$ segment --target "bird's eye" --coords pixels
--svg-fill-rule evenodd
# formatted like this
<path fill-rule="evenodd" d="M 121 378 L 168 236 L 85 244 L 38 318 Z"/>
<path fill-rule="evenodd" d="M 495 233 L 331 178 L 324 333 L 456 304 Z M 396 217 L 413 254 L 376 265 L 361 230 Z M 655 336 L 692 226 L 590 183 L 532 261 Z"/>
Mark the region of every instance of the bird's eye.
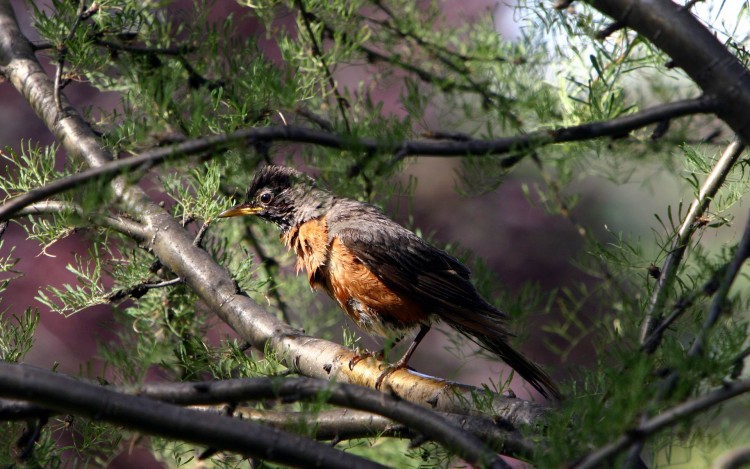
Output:
<path fill-rule="evenodd" d="M 270 203 L 273 197 L 272 193 L 267 192 L 260 195 L 259 199 L 262 204 L 266 205 Z"/>

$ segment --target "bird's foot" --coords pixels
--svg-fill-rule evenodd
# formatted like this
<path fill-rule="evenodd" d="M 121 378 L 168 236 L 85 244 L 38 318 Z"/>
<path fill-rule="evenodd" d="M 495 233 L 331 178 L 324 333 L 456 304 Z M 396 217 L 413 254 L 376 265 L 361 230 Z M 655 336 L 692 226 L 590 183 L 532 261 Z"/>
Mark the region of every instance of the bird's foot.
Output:
<path fill-rule="evenodd" d="M 356 354 L 349 362 L 349 369 L 352 370 L 357 363 L 368 358 L 375 358 L 382 361 L 385 357 L 385 350 L 378 351 L 362 350 L 357 349 Z"/>
<path fill-rule="evenodd" d="M 402 369 L 408 368 L 408 364 L 404 362 L 403 364 L 401 360 L 395 364 L 391 364 L 386 367 L 377 379 L 375 383 L 375 389 L 380 390 L 383 382 L 386 377 L 396 371 Z"/>

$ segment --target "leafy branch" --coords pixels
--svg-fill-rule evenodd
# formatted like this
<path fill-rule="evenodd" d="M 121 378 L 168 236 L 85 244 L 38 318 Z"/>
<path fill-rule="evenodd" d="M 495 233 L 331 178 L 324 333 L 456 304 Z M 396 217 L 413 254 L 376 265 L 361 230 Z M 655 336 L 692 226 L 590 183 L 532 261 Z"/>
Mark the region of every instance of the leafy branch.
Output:
<path fill-rule="evenodd" d="M 22 207 L 76 187 L 87 181 L 98 178 L 110 178 L 127 172 L 135 168 L 142 170 L 169 161 L 211 151 L 215 153 L 240 144 L 250 145 L 260 142 L 280 141 L 311 144 L 357 152 L 394 154 L 392 165 L 410 156 L 436 156 L 447 157 L 477 155 L 501 155 L 509 153 L 523 154 L 530 149 L 557 143 L 572 142 L 602 137 L 621 136 L 639 128 L 668 119 L 700 113 L 709 113 L 715 110 L 716 101 L 712 98 L 702 97 L 657 106 L 629 115 L 609 120 L 550 130 L 541 130 L 513 137 L 485 140 L 474 139 L 445 141 L 409 140 L 401 142 L 379 142 L 373 139 L 355 139 L 328 132 L 303 127 L 281 126 L 245 129 L 228 134 L 203 137 L 185 141 L 172 146 L 151 150 L 129 158 L 115 160 L 74 174 L 12 198 L 0 206 L 0 220 L 5 220 Z M 509 157 L 499 163 L 503 167 L 509 167 L 518 163 L 521 157 Z"/>

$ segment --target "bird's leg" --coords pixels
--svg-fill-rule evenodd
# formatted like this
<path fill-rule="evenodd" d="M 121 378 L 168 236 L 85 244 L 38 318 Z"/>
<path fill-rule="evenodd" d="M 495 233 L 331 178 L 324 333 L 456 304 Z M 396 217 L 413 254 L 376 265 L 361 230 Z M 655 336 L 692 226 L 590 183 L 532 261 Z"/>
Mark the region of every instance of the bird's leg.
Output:
<path fill-rule="evenodd" d="M 356 355 L 349 361 L 349 369 L 353 370 L 354 366 L 361 361 L 368 358 L 374 358 L 381 361 L 385 360 L 386 350 L 394 348 L 403 338 L 403 336 L 394 339 L 389 347 L 384 346 L 384 348 L 379 351 L 361 350 L 357 348 Z"/>
<path fill-rule="evenodd" d="M 423 324 L 412 342 L 400 360 L 394 364 L 388 365 L 375 382 L 375 389 L 380 389 L 384 378 L 393 372 L 400 369 L 407 368 L 409 360 L 419 344 L 430 330 L 430 326 Z"/>

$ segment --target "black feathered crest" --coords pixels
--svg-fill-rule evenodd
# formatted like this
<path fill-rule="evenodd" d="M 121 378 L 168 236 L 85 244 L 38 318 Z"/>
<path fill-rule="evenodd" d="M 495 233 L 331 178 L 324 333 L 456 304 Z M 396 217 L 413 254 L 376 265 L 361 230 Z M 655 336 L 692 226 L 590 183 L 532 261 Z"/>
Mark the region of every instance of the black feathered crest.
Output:
<path fill-rule="evenodd" d="M 246 194 L 246 201 L 251 202 L 258 192 L 266 188 L 277 193 L 301 183 L 311 188 L 316 187 L 315 180 L 300 171 L 290 167 L 273 165 L 267 165 L 259 170 L 256 174 Z"/>

